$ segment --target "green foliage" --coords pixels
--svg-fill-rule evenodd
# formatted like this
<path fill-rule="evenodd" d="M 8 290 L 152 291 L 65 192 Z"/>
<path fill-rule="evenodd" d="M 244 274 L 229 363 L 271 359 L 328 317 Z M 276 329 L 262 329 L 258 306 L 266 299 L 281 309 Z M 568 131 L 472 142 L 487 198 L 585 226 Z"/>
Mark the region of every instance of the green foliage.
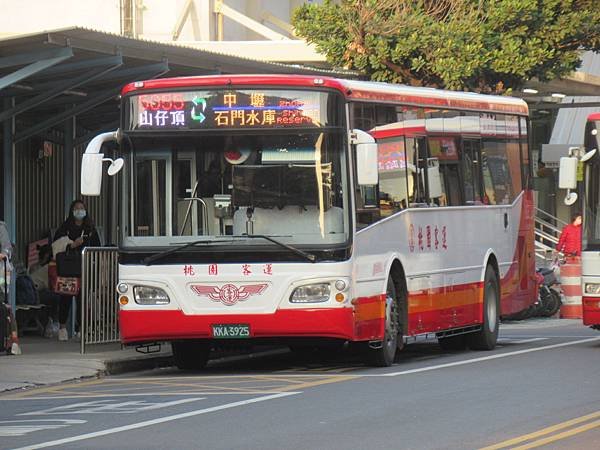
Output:
<path fill-rule="evenodd" d="M 338 5 L 326 0 L 322 5 L 306 4 L 295 11 L 293 21 L 296 33 L 317 46 L 332 65 L 360 71 L 373 80 L 452 89 L 494 93 L 507 93 L 522 86 L 525 81 L 534 77 L 544 81 L 564 76 L 579 67 L 582 50 L 600 50 L 600 0 L 342 0 Z"/>

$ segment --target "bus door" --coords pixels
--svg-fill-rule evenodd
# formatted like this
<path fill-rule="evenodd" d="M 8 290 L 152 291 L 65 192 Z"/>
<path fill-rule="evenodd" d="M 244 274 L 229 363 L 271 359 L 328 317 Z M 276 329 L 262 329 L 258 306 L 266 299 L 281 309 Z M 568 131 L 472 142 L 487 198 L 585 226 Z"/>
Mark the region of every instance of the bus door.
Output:
<path fill-rule="evenodd" d="M 429 157 L 426 140 L 425 136 L 414 136 L 405 138 L 406 148 L 406 154 L 408 174 L 408 190 L 410 202 L 410 206 L 425 206 L 429 205 L 427 189 L 427 177 L 428 157 Z"/>
<path fill-rule="evenodd" d="M 166 152 L 136 152 L 134 164 L 135 174 L 132 178 L 134 197 L 131 214 L 133 218 L 132 228 L 134 236 L 172 236 L 172 165 L 171 154 Z"/>
<path fill-rule="evenodd" d="M 444 202 L 441 206 L 458 206 L 463 204 L 462 199 L 462 192 L 459 171 L 459 166 L 455 162 L 444 161 L 440 165 L 440 174 L 442 178 L 444 188 L 446 195 Z"/>
<path fill-rule="evenodd" d="M 464 190 L 464 201 L 466 205 L 472 205 L 485 203 L 482 193 L 482 187 L 481 154 L 481 141 L 477 138 L 464 138 L 462 144 L 461 168 Z"/>
<path fill-rule="evenodd" d="M 190 199 L 196 198 L 198 194 L 198 184 L 196 166 L 196 152 L 178 152 L 177 159 L 175 164 L 176 194 L 176 214 L 177 234 L 183 236 L 193 236 L 198 234 L 198 202 Z"/>

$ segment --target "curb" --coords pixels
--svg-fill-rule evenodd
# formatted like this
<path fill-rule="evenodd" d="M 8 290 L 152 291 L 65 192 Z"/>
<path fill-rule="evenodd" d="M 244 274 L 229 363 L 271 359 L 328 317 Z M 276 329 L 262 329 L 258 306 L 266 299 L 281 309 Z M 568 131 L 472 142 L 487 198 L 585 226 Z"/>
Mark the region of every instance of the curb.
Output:
<path fill-rule="evenodd" d="M 138 371 L 150 370 L 162 367 L 167 367 L 172 365 L 172 354 L 168 353 L 155 356 L 144 356 L 125 359 L 117 359 L 104 361 L 105 370 L 105 374 L 110 375 L 114 375 Z"/>

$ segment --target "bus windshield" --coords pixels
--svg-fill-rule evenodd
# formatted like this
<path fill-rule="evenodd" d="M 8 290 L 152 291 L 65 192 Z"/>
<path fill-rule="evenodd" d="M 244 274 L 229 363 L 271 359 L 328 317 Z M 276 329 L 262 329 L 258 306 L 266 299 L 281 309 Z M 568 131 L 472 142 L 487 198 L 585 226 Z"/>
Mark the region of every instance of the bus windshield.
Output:
<path fill-rule="evenodd" d="M 342 133 L 338 131 L 298 130 L 291 134 L 289 130 L 270 133 L 214 133 L 205 135 L 181 133 L 162 138 L 137 133 L 129 138 L 128 184 L 123 190 L 122 237 L 124 247 L 170 247 L 204 238 L 223 243 L 222 236 L 266 235 L 290 245 L 328 245 L 345 243 L 349 236 L 348 187 L 346 152 Z M 265 245 L 265 241 L 236 239 L 236 245 Z"/>

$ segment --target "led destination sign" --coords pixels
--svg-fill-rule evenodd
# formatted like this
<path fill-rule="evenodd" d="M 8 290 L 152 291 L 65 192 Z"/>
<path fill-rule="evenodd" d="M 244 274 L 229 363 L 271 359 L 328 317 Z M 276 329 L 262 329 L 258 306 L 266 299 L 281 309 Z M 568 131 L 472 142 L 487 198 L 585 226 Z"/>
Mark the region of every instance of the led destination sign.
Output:
<path fill-rule="evenodd" d="M 140 94 L 129 98 L 130 130 L 183 130 L 216 129 L 287 128 L 300 127 L 319 127 L 333 125 L 328 115 L 328 102 L 333 101 L 333 96 L 324 92 L 276 90 L 226 90 L 224 91 L 199 91 Z"/>

